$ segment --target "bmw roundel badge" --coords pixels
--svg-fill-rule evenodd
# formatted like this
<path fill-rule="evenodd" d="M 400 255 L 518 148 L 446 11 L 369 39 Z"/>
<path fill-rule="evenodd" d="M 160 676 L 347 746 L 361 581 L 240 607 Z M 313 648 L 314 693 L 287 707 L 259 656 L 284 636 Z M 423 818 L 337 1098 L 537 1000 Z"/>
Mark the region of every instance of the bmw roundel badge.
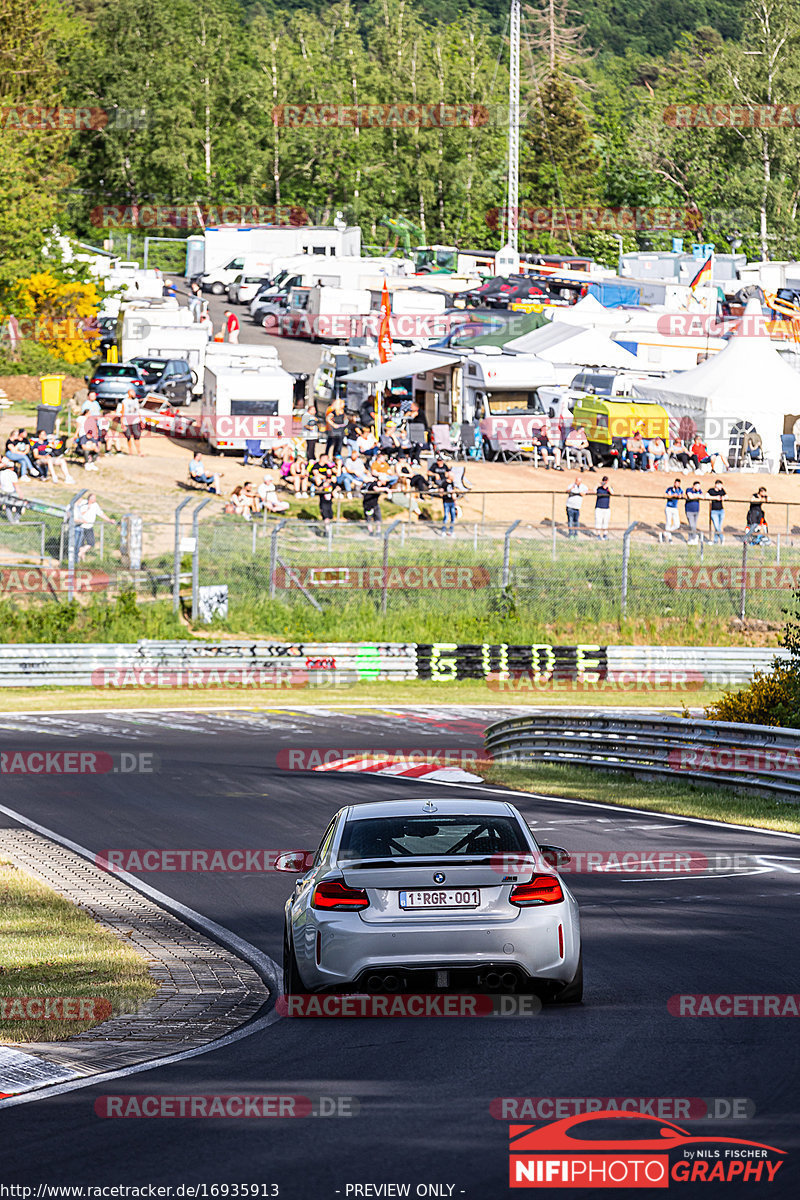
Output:
<path fill-rule="evenodd" d="M 437 884 L 443 884 L 445 881 L 445 876 L 442 872 L 438 872 L 433 875 L 433 882 Z"/>

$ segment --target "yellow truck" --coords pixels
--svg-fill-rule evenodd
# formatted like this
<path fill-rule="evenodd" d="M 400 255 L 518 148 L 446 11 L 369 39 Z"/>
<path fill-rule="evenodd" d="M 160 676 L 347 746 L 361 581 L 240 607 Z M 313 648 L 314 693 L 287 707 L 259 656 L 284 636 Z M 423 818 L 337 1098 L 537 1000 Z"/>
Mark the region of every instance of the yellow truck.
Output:
<path fill-rule="evenodd" d="M 651 402 L 609 399 L 594 395 L 585 395 L 575 401 L 573 412 L 573 427 L 584 429 L 594 461 L 606 465 L 613 465 L 620 457 L 628 439 L 639 432 L 645 440 L 660 437 L 669 448 L 669 418 L 665 409 L 660 405 Z"/>

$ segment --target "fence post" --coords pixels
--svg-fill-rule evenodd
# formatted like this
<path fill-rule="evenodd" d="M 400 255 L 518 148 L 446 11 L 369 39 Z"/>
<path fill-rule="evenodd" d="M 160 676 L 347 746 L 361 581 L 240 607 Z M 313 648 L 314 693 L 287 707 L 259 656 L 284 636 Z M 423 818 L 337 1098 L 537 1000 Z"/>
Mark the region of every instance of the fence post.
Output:
<path fill-rule="evenodd" d="M 87 493 L 88 489 L 81 489 L 70 501 L 67 510 L 67 523 L 68 527 L 67 534 L 68 539 L 67 552 L 67 598 L 70 603 L 74 597 L 74 578 L 76 561 L 75 540 L 75 530 L 74 507 L 78 500 Z"/>
<path fill-rule="evenodd" d="M 621 591 L 621 619 L 626 615 L 627 605 L 628 582 L 630 549 L 630 540 L 633 530 L 640 524 L 639 520 L 631 523 L 625 531 L 623 535 L 622 568 Z"/>
<path fill-rule="evenodd" d="M 252 535 L 252 548 L 251 552 L 253 557 L 255 557 L 256 549 L 257 524 L 251 517 Z"/>
<path fill-rule="evenodd" d="M 178 614 L 180 603 L 180 579 L 179 581 L 181 556 L 180 549 L 180 515 L 182 510 L 190 501 L 192 497 L 187 497 L 176 507 L 174 515 L 174 548 L 173 571 L 173 612 Z"/>
<path fill-rule="evenodd" d="M 746 578 L 747 562 L 748 544 L 746 538 L 743 540 L 742 561 L 742 578 L 740 594 L 740 609 L 739 614 L 740 620 L 744 621 L 746 614 L 746 593 L 747 587 Z"/>
<path fill-rule="evenodd" d="M 192 516 L 192 536 L 194 540 L 194 545 L 192 567 L 192 621 L 196 622 L 199 616 L 199 515 L 203 508 L 211 502 L 214 497 L 209 497 L 194 508 Z"/>
<path fill-rule="evenodd" d="M 508 587 L 510 575 L 510 539 L 513 532 L 521 522 L 520 518 L 511 524 L 505 532 L 504 539 L 503 567 L 502 580 L 502 587 L 504 591 Z"/>
<path fill-rule="evenodd" d="M 281 519 L 274 527 L 271 536 L 270 543 L 270 599 L 274 599 L 276 590 L 276 580 L 278 541 L 278 537 L 281 530 L 287 523 L 287 519 Z"/>
<path fill-rule="evenodd" d="M 781 535 L 779 531 L 776 535 L 776 565 L 780 565 L 781 557 Z"/>
<path fill-rule="evenodd" d="M 389 546 L 389 539 L 393 531 L 402 522 L 398 519 L 387 529 L 383 536 L 383 560 L 382 591 L 381 608 L 384 615 L 387 611 L 388 599 L 388 568 Z"/>
<path fill-rule="evenodd" d="M 40 559 L 43 564 L 45 558 L 46 544 L 46 525 L 43 521 L 40 527 L 41 531 L 40 540 Z"/>

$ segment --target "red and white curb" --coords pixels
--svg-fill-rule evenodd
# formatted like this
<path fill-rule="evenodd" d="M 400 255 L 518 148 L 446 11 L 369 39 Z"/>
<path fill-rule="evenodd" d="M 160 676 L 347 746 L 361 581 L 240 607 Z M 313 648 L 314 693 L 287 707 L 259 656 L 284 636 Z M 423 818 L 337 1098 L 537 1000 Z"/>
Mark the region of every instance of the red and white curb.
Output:
<path fill-rule="evenodd" d="M 483 783 L 483 778 L 457 767 L 441 766 L 431 763 L 416 763 L 389 757 L 384 759 L 378 759 L 371 757 L 355 756 L 321 764 L 312 769 L 318 772 L 334 771 L 359 772 L 413 779 L 423 778 L 427 781 L 455 783 L 459 782 L 474 783 Z"/>

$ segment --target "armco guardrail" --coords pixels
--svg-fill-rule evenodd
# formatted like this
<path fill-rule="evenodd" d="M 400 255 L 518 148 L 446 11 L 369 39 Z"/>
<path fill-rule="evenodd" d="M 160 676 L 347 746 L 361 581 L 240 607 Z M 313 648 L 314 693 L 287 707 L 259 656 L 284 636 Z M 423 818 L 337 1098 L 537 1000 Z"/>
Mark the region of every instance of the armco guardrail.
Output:
<path fill-rule="evenodd" d="M 779 795 L 794 802 L 800 802 L 800 732 L 774 727 L 668 718 L 622 716 L 562 710 L 503 720 L 488 727 L 484 742 L 490 758 L 503 762 L 516 761 L 587 766 L 664 776 L 677 780 L 721 784 Z"/>
<path fill-rule="evenodd" d="M 188 641 L 142 641 L 130 644 L 9 644 L 0 646 L 0 687 L 30 687 L 34 686 L 119 688 L 132 687 L 207 687 L 230 685 L 249 687 L 284 687 L 344 686 L 364 680 L 401 680 L 417 678 L 416 648 L 415 644 L 317 643 L 283 643 L 251 641 L 200 642 Z"/>

